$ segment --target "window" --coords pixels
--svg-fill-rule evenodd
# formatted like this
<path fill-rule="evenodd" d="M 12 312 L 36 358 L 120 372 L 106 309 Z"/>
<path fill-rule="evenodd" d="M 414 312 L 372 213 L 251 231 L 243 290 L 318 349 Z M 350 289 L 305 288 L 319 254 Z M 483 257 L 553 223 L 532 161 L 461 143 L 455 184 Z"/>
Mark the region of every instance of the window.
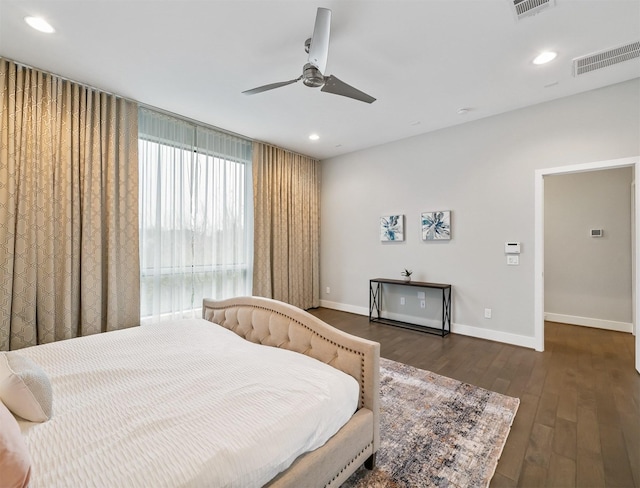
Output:
<path fill-rule="evenodd" d="M 139 119 L 139 202 L 141 277 L 141 314 L 143 321 L 200 316 L 203 298 L 222 298 L 251 294 L 252 250 L 251 141 L 141 108 Z"/>

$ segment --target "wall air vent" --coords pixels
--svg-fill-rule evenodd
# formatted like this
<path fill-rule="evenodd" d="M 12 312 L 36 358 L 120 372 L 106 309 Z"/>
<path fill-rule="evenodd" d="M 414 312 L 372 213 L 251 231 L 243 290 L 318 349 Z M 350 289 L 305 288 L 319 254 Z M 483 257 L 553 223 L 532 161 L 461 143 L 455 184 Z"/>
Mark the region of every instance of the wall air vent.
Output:
<path fill-rule="evenodd" d="M 551 6 L 555 5 L 555 0 L 512 0 L 516 13 L 517 18 L 520 19 L 524 17 L 536 15 L 541 11 Z"/>
<path fill-rule="evenodd" d="M 574 77 L 596 70 L 636 58 L 640 57 L 640 41 L 636 41 L 622 46 L 594 53 L 573 59 L 573 69 Z"/>

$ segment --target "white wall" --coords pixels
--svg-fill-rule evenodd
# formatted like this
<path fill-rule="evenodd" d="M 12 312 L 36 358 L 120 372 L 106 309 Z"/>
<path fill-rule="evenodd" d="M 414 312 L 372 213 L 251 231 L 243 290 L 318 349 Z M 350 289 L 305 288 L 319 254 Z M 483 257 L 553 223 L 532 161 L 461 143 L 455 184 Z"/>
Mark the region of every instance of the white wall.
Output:
<path fill-rule="evenodd" d="M 358 313 L 368 314 L 368 279 L 378 277 L 397 278 L 404 267 L 414 269 L 414 280 L 453 284 L 453 313 L 454 331 L 533 347 L 534 313 L 533 241 L 534 237 L 534 173 L 536 169 L 640 155 L 640 79 L 616 85 L 326 160 L 322 162 L 321 223 L 321 305 Z M 420 234 L 419 218 L 422 211 L 452 210 L 452 240 L 445 242 L 422 242 Z M 405 242 L 391 244 L 379 242 L 379 219 L 382 214 L 405 214 Z M 509 239 L 523 242 L 519 266 L 507 266 L 503 243 Z M 492 308 L 492 319 L 483 318 L 484 308 Z"/>
<path fill-rule="evenodd" d="M 560 175 L 551 175 L 544 178 L 545 192 L 544 212 L 545 218 L 545 269 L 544 273 L 545 299 L 545 312 L 547 319 L 580 325 L 586 325 L 630 332 L 632 327 L 632 308 L 631 195 L 633 172 L 631 167 Z M 603 237 L 597 238 L 590 237 L 590 229 L 603 228 Z"/>

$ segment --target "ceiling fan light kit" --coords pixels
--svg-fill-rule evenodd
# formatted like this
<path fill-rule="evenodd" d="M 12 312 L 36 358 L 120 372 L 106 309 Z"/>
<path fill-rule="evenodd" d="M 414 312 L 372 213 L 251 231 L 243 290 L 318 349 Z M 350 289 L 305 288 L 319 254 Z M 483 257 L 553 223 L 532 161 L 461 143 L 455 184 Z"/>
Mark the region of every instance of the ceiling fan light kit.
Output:
<path fill-rule="evenodd" d="M 331 19 L 331 10 L 324 8 L 318 8 L 312 38 L 305 40 L 305 50 L 308 54 L 308 61 L 303 67 L 303 72 L 301 76 L 292 80 L 265 85 L 241 92 L 247 95 L 251 95 L 292 84 L 303 79 L 304 86 L 315 87 L 322 87 L 321 91 L 350 98 L 368 103 L 375 102 L 375 98 L 351 86 L 332 75 L 324 76 L 328 57 Z"/>

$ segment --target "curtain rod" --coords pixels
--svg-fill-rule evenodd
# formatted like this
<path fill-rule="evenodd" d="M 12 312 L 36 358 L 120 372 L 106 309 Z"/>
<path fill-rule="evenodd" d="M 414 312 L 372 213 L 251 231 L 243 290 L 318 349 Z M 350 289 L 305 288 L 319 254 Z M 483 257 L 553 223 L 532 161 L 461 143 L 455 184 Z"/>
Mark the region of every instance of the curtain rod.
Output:
<path fill-rule="evenodd" d="M 135 103 L 140 107 L 152 110 L 184 121 L 190 123 L 221 132 L 232 136 L 242 138 L 252 142 L 257 142 L 280 148 L 287 152 L 316 160 L 316 159 L 306 155 L 262 141 L 256 140 L 235 132 L 220 128 L 210 124 L 196 120 L 186 116 L 172 112 L 168 110 L 164 109 L 113 93 L 94 86 L 87 83 L 81 82 L 38 68 L 29 65 L 0 55 L 0 59 L 5 59 L 12 62 L 21 67 L 39 71 L 46 75 L 52 76 L 84 87 L 92 90 L 96 90 L 121 99 Z"/>
<path fill-rule="evenodd" d="M 141 107 L 147 109 L 175 118 L 182 120 L 182 121 L 220 132 L 229 135 L 247 140 L 253 142 L 254 140 L 248 137 L 238 133 L 217 127 L 207 123 L 179 114 L 170 111 L 165 109 L 160 108 L 144 103 L 133 100 L 136 103 Z"/>
<path fill-rule="evenodd" d="M 168 110 L 153 106 L 128 97 L 125 97 L 92 85 L 65 77 L 52 72 L 28 65 L 28 64 L 2 56 L 0 58 L 10 61 L 21 67 L 38 71 L 46 75 L 54 77 L 82 86 L 91 90 L 95 90 L 115 97 L 127 101 L 135 103 L 140 107 L 148 109 L 183 120 L 183 121 L 202 126 L 237 137 L 243 138 L 252 142 L 253 139 L 237 133 L 227 130 L 172 112 Z"/>

